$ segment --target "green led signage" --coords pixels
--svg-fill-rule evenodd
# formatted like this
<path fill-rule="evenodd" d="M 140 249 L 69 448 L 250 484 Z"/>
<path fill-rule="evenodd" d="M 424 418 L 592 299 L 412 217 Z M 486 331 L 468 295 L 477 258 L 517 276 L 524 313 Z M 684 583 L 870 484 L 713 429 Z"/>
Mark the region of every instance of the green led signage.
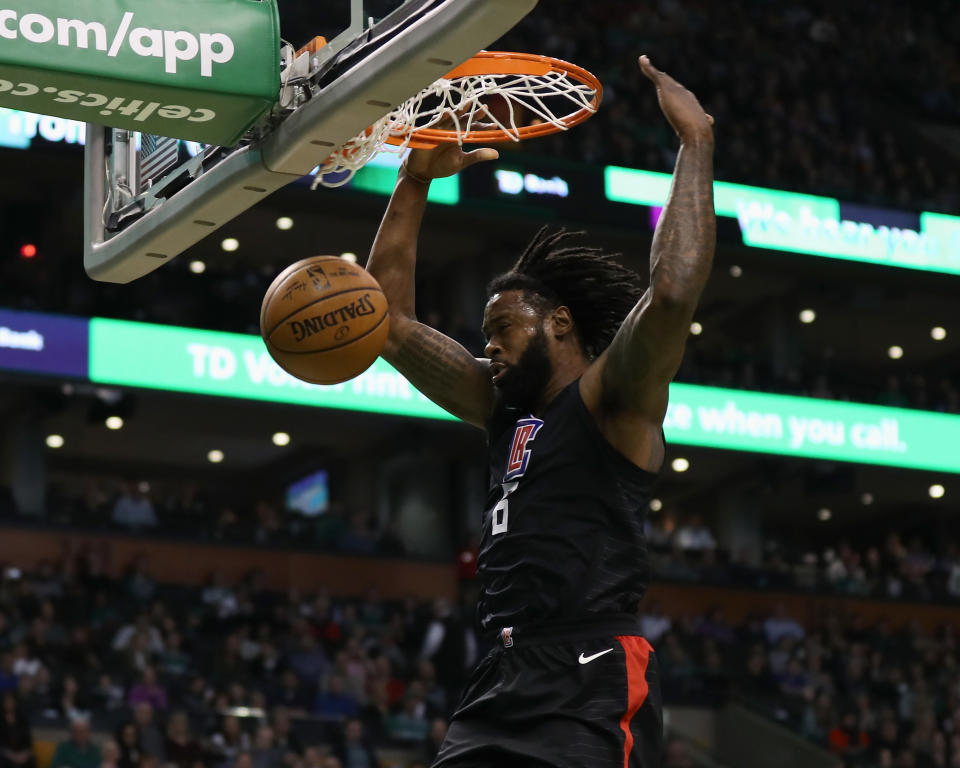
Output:
<path fill-rule="evenodd" d="M 672 443 L 809 458 L 826 459 L 960 473 L 960 416 L 877 406 L 682 384 L 673 384 L 665 425 L 666 439 Z M 99 383 L 436 419 L 454 419 L 415 390 L 403 376 L 381 359 L 358 378 L 341 385 L 327 387 L 305 384 L 286 373 L 272 361 L 260 337 L 94 318 L 90 322 L 89 378 Z"/>
<path fill-rule="evenodd" d="M 905 409 L 697 386 L 677 383 L 671 386 L 670 402 L 664 426 L 667 441 L 676 443 L 790 456 L 837 460 L 918 469 L 960 472 L 960 451 L 954 449 L 960 439 L 960 416 Z"/>
<path fill-rule="evenodd" d="M 745 245 L 755 247 L 960 275 L 960 217 L 931 213 L 920 213 L 920 230 L 882 226 L 842 219 L 837 199 L 721 182 L 714 182 L 716 215 L 737 218 Z M 661 207 L 666 200 L 672 177 L 668 174 L 610 166 L 605 169 L 606 199 L 617 202 Z"/>
<path fill-rule="evenodd" d="M 347 383 L 333 386 L 318 386 L 305 383 L 285 372 L 273 361 L 260 337 L 95 318 L 90 321 L 90 378 L 93 382 L 211 395 L 437 419 L 454 418 L 428 400 L 410 385 L 407 380 L 381 359 L 363 374 Z"/>

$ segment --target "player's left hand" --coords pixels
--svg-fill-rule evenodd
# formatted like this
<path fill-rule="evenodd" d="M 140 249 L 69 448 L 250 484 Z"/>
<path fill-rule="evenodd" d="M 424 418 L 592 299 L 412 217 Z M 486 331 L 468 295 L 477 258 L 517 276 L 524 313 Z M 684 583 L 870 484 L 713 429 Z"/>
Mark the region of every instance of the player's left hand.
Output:
<path fill-rule="evenodd" d="M 639 60 L 641 70 L 656 86 L 659 104 L 665 116 L 680 138 L 682 142 L 713 140 L 713 117 L 705 112 L 695 95 L 667 74 L 655 68 L 646 55 L 642 55 Z"/>

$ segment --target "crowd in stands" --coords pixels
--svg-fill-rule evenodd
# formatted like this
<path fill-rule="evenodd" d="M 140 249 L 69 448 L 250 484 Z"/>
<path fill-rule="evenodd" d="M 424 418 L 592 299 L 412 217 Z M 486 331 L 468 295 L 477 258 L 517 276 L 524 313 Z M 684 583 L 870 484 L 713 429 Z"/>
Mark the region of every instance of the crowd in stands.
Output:
<path fill-rule="evenodd" d="M 557 13 L 535 11 L 496 45 L 505 49 L 548 54 L 580 64 L 597 73 L 606 88 L 601 112 L 581 127 L 559 138 L 538 139 L 530 151 L 667 172 L 674 166 L 676 140 L 634 63 L 641 52 L 692 90 L 715 120 L 717 174 L 724 180 L 812 193 L 894 207 L 955 212 L 960 205 L 960 157 L 943 153 L 942 143 L 923 136 L 923 124 L 933 122 L 957 130 L 960 125 L 960 93 L 955 68 L 947 65 L 958 42 L 960 11 L 955 3 L 941 0 L 906 6 L 893 0 L 872 3 L 776 2 L 736 0 L 719 4 L 701 0 L 664 0 L 640 4 L 626 0 L 600 0 L 585 7 L 571 7 Z"/>
<path fill-rule="evenodd" d="M 712 532 L 700 515 L 694 514 L 680 520 L 672 513 L 652 514 L 648 522 L 648 536 L 657 578 L 747 588 L 771 588 L 907 601 L 960 602 L 960 540 L 918 535 L 905 536 L 890 530 L 875 544 L 868 544 L 862 539 L 856 544 L 841 538 L 827 546 L 804 548 L 770 539 L 760 562 L 750 562 L 719 547 Z"/>
<path fill-rule="evenodd" d="M 925 526 L 903 532 L 887 528 L 853 540 L 840 534 L 826 543 L 769 536 L 758 560 L 724 548 L 702 516 L 661 509 L 659 499 L 647 517 L 647 533 L 654 572 L 658 580 L 712 584 L 747 589 L 776 589 L 913 602 L 960 603 L 960 538 Z M 194 485 L 153 487 L 145 481 L 125 483 L 118 488 L 108 481 L 90 481 L 84 496 L 62 496 L 52 489 L 49 519 L 35 521 L 19 516 L 7 490 L 0 486 L 0 518 L 27 524 L 132 533 L 230 545 L 262 546 L 366 556 L 408 557 L 402 531 L 395 525 L 380 525 L 372 515 L 356 509 L 348 514 L 341 504 L 333 501 L 329 512 L 313 519 L 261 499 L 247 507 L 219 504 L 215 489 L 201 490 Z M 463 578 L 473 578 L 478 542 L 472 540 L 456 554 Z"/>
<path fill-rule="evenodd" d="M 5 767 L 34 768 L 33 731 L 57 728 L 68 732 L 54 750 L 50 768 L 356 768 L 428 766 L 434 756 L 468 671 L 488 647 L 457 609 L 443 601 L 384 601 L 373 587 L 361 598 L 335 599 L 321 587 L 312 593 L 267 591 L 257 572 L 234 584 L 215 574 L 203 589 L 159 584 L 137 567 L 119 580 L 106 575 L 97 557 L 90 553 L 26 570 L 7 564 L 0 580 L 0 752 Z M 956 627 L 927 632 L 917 627 L 865 626 L 854 614 L 825 614 L 805 626 L 782 609 L 733 624 L 719 608 L 705 615 L 670 618 L 653 595 L 644 605 L 643 630 L 658 652 L 666 704 L 718 705 L 732 696 L 837 753 L 844 768 L 960 768 L 960 660 Z M 681 743 L 668 743 L 665 766 L 676 768 L 692 765 Z M 710 536 L 694 529 L 682 539 L 707 548 Z"/>
<path fill-rule="evenodd" d="M 899 600 L 945 602 L 960 601 L 960 539 L 922 527 L 905 533 L 894 530 L 878 530 L 854 543 L 843 537 L 824 544 L 769 538 L 759 562 L 723 548 L 701 514 L 684 515 L 672 509 L 661 510 L 659 500 L 647 517 L 647 534 L 658 579 L 701 582 L 749 588 L 778 588 Z M 224 503 L 217 489 L 171 483 L 155 486 L 146 481 L 118 483 L 90 478 L 83 494 L 72 494 L 53 483 L 48 494 L 49 515 L 46 524 L 174 537 L 213 543 L 290 548 L 368 556 L 408 557 L 401 530 L 396 525 L 385 525 L 363 509 L 349 509 L 335 499 L 326 513 L 310 518 L 269 500 L 257 500 L 245 506 Z M 12 503 L 0 504 L 0 517 L 22 521 Z M 473 562 L 476 542 L 460 553 Z"/>
<path fill-rule="evenodd" d="M 701 701 L 720 700 L 733 692 L 739 700 L 835 753 L 842 768 L 960 768 L 960 646 L 956 626 L 944 626 L 932 633 L 913 625 L 894 630 L 885 619 L 869 627 L 853 614 L 825 614 L 815 625 L 805 625 L 785 614 L 781 606 L 773 615 L 757 617 L 735 626 L 718 609 L 707 616 L 671 620 L 656 603 L 649 605 L 643 620 L 645 633 L 658 652 L 668 697 Z"/>
<path fill-rule="evenodd" d="M 371 587 L 364 600 L 335 601 L 325 592 L 279 595 L 266 591 L 256 572 L 241 584 L 229 584 L 216 573 L 202 589 L 157 584 L 138 566 L 120 580 L 106 576 L 94 555 L 85 555 L 58 565 L 43 562 L 33 573 L 6 566 L 0 584 L 0 748 L 5 766 L 33 766 L 32 729 L 70 728 L 52 756 L 51 768 L 156 768 L 173 765 L 183 768 L 368 768 L 383 764 L 374 749 L 401 756 L 405 768 L 429 765 L 446 730 L 446 719 L 477 653 L 476 640 L 450 606 L 443 602 L 386 604 Z"/>
<path fill-rule="evenodd" d="M 318 516 L 305 516 L 296 510 L 285 509 L 279 504 L 263 499 L 242 505 L 227 502 L 224 488 L 203 489 L 194 484 L 165 483 L 158 486 L 146 481 L 125 480 L 119 483 L 106 479 L 89 478 L 82 492 L 51 483 L 48 495 L 48 522 L 82 528 L 144 533 L 192 539 L 215 543 L 297 548 L 358 555 L 403 556 L 407 554 L 403 540 L 394 526 L 383 525 L 366 510 L 347 508 L 335 499 L 326 511 Z M 0 517 L 18 518 L 15 504 L 1 501 L 10 494 L 0 485 Z"/>

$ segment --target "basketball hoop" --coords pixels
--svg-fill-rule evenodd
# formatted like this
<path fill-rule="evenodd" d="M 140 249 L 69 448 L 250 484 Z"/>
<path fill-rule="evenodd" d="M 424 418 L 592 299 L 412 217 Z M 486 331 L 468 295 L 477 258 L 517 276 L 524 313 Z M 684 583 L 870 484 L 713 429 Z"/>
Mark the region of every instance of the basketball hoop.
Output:
<path fill-rule="evenodd" d="M 401 105 L 330 155 L 317 174 L 312 186 L 338 187 L 345 184 L 379 152 L 403 153 L 409 148 L 433 148 L 445 143 L 463 144 L 516 142 L 569 130 L 595 114 L 602 99 L 602 84 L 591 72 L 568 62 L 536 54 L 483 51 Z M 507 114 L 498 116 L 485 102 L 502 99 Z M 452 121 L 452 127 L 438 127 L 445 121 Z"/>

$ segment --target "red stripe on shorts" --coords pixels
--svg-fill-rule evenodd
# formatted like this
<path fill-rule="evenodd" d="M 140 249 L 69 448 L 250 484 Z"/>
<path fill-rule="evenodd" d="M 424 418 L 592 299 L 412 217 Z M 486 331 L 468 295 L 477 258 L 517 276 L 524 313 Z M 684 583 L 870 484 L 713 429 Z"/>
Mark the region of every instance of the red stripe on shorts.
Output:
<path fill-rule="evenodd" d="M 632 636 L 615 636 L 625 651 L 628 689 L 628 702 L 626 711 L 621 719 L 620 724 L 625 736 L 624 751 L 624 768 L 629 768 L 630 756 L 633 747 L 634 741 L 630 726 L 631 721 L 646 699 L 648 694 L 648 685 L 646 679 L 646 673 L 652 648 L 644 637 Z"/>

